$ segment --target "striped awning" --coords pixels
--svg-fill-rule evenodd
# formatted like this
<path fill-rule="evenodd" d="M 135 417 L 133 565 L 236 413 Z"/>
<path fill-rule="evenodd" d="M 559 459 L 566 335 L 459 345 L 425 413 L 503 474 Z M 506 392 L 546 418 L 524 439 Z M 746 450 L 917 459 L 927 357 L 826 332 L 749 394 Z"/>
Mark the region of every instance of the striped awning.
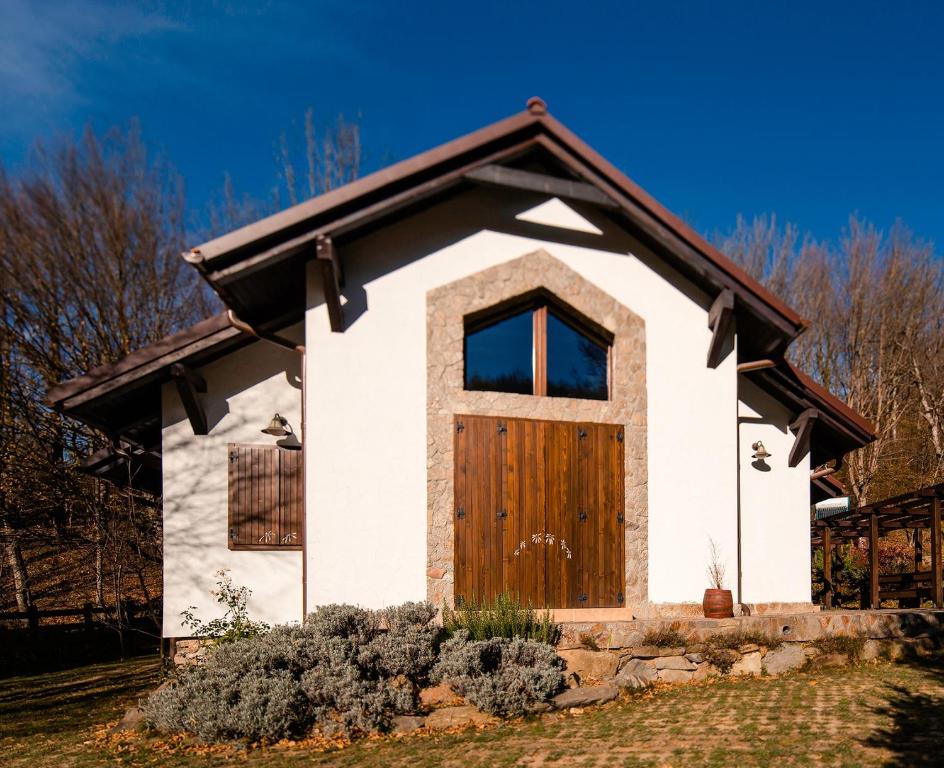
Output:
<path fill-rule="evenodd" d="M 816 519 L 820 520 L 834 515 L 846 513 L 850 510 L 850 497 L 844 496 L 824 500 L 819 502 L 814 505 Z"/>

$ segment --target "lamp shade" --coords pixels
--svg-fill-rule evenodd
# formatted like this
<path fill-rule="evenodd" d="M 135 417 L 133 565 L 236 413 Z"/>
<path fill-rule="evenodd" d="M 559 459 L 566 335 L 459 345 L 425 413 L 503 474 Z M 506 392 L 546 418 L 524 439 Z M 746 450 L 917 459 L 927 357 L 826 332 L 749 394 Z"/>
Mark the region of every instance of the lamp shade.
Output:
<path fill-rule="evenodd" d="M 289 434 L 291 430 L 288 427 L 288 423 L 286 419 L 276 412 L 270 421 L 269 425 L 261 430 L 263 433 L 279 437 L 283 437 Z"/>
<path fill-rule="evenodd" d="M 761 441 L 758 441 L 752 444 L 752 448 L 754 451 L 752 458 L 762 461 L 771 456 Z"/>

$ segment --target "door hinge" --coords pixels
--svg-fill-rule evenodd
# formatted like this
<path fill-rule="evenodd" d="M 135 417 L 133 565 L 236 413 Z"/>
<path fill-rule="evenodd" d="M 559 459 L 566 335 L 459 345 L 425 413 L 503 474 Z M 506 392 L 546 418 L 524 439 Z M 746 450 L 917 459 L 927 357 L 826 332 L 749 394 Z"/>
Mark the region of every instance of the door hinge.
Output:
<path fill-rule="evenodd" d="M 587 437 L 587 431 L 581 428 L 577 428 L 577 434 L 579 439 L 583 439 Z"/>
<path fill-rule="evenodd" d="M 625 517 L 623 513 L 618 513 L 616 517 L 616 520 L 618 524 L 623 524 L 625 520 Z"/>
<path fill-rule="evenodd" d="M 464 518 L 466 513 L 464 507 L 459 507 L 456 511 L 456 517 L 460 519 Z"/>
<path fill-rule="evenodd" d="M 578 519 L 582 522 L 587 521 L 588 517 L 588 513 L 586 511 L 582 510 L 578 512 Z"/>
<path fill-rule="evenodd" d="M 584 602 L 584 603 L 588 601 L 588 595 L 584 593 L 580 594 L 579 594 L 577 598 L 578 602 Z"/>
<path fill-rule="evenodd" d="M 239 458 L 239 456 L 238 451 L 231 451 L 229 455 L 229 459 L 230 463 L 237 463 Z"/>
<path fill-rule="evenodd" d="M 503 434 L 507 432 L 507 428 L 505 424 L 499 423 L 497 427 L 497 431 L 499 434 Z"/>
<path fill-rule="evenodd" d="M 618 442 L 622 443 L 624 439 L 624 435 L 623 430 L 618 430 L 616 434 L 616 438 Z"/>
<path fill-rule="evenodd" d="M 462 421 L 456 423 L 456 432 L 460 433 L 464 431 L 464 425 Z"/>
<path fill-rule="evenodd" d="M 621 592 L 617 594 L 616 599 L 618 604 L 623 604 L 624 602 L 624 596 L 622 592 Z"/>
<path fill-rule="evenodd" d="M 499 519 L 503 519 L 507 517 L 507 511 L 503 509 L 502 510 L 498 510 L 496 514 Z"/>
<path fill-rule="evenodd" d="M 455 605 L 457 608 L 462 606 L 464 602 L 464 599 L 462 595 L 456 595 L 454 601 Z"/>
<path fill-rule="evenodd" d="M 230 540 L 235 544 L 238 540 L 237 529 L 234 527 L 229 528 L 229 534 Z"/>

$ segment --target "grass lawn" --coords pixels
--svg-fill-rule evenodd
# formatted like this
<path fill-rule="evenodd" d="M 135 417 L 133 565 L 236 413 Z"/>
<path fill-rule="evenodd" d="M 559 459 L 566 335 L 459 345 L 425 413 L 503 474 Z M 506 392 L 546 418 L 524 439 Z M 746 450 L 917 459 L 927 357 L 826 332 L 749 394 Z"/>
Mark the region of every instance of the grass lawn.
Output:
<path fill-rule="evenodd" d="M 48 766 L 247 766 L 254 768 L 282 766 L 414 766 L 685 766 L 944 766 L 944 666 L 876 664 L 775 678 L 735 680 L 655 691 L 582 713 L 546 715 L 538 719 L 464 733 L 365 740 L 338 750 L 316 751 L 295 745 L 268 749 L 208 748 L 185 741 L 161 741 L 139 735 L 104 738 L 102 724 L 118 719 L 125 708 L 158 680 L 158 661 L 146 658 L 37 676 L 0 679 L 0 752 L 3 766 L 41 768 Z"/>

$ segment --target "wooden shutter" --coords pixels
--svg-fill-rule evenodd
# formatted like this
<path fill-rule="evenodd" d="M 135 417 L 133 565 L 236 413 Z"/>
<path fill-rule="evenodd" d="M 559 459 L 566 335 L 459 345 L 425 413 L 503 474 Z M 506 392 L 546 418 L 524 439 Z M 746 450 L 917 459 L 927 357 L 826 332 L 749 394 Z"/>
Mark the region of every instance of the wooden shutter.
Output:
<path fill-rule="evenodd" d="M 577 505 L 578 513 L 576 529 L 574 557 L 577 563 L 577 575 L 578 591 L 576 607 L 619 607 L 623 605 L 624 559 L 624 484 L 622 428 L 612 425 L 583 423 L 577 426 Z"/>
<path fill-rule="evenodd" d="M 553 607 L 621 607 L 624 603 L 624 475 L 622 427 L 615 425 L 461 416 L 455 419 L 455 548 L 456 596 L 461 599 L 490 600 L 502 592 L 512 593 L 524 604 Z"/>
<path fill-rule="evenodd" d="M 455 516 L 454 561 L 456 569 L 455 593 L 458 601 L 479 601 L 492 598 L 502 591 L 503 562 L 502 485 L 504 440 L 499 428 L 504 420 L 488 417 L 459 418 L 455 422 L 456 437 Z"/>
<path fill-rule="evenodd" d="M 502 520 L 503 566 L 502 588 L 517 597 L 523 605 L 543 606 L 546 602 L 545 545 L 537 541 L 545 535 L 546 477 L 544 446 L 546 423 L 540 421 L 511 419 L 505 421 L 502 485 L 503 507 L 504 516 Z"/>
<path fill-rule="evenodd" d="M 268 445 L 229 444 L 229 458 L 228 544 L 230 549 L 301 549 L 303 502 L 302 452 Z"/>
<path fill-rule="evenodd" d="M 579 594 L 578 573 L 580 562 L 576 542 L 578 534 L 578 486 L 577 479 L 578 433 L 574 423 L 548 422 L 546 426 L 546 441 L 544 446 L 546 458 L 546 491 L 547 501 L 546 524 L 547 531 L 556 538 L 555 548 L 545 550 L 548 607 L 584 607 L 584 603 L 578 602 Z"/>

